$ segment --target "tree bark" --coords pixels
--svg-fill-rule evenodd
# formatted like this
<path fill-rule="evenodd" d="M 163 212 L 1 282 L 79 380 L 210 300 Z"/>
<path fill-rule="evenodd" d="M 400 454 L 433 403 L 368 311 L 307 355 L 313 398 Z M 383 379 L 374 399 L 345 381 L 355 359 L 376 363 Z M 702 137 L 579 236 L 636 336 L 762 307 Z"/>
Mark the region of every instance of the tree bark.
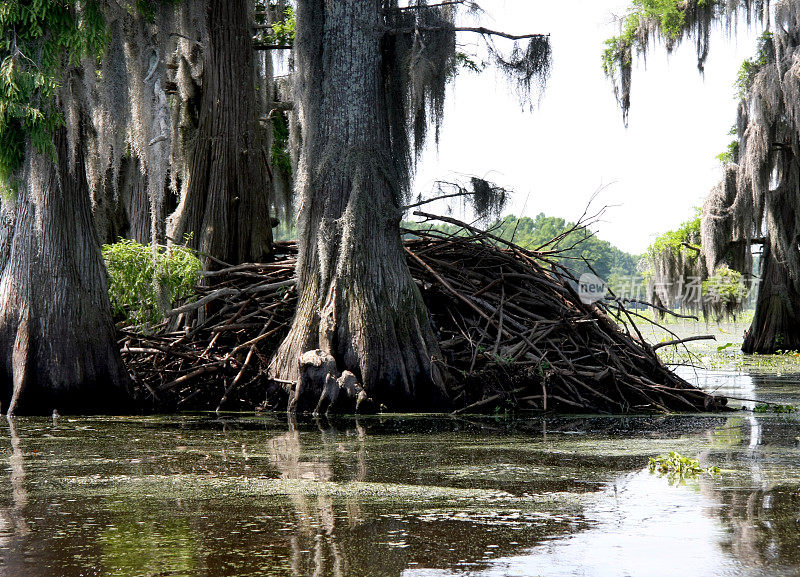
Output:
<path fill-rule="evenodd" d="M 123 160 L 123 171 L 121 175 L 120 194 L 126 216 L 126 227 L 124 236 L 141 244 L 148 244 L 152 242 L 153 236 L 152 231 L 153 221 L 150 204 L 146 188 L 146 180 L 141 171 L 138 160 L 132 158 Z M 164 230 L 157 231 L 157 238 L 163 238 Z M 161 214 L 157 221 L 163 224 L 165 214 Z"/>
<path fill-rule="evenodd" d="M 773 353 L 779 350 L 800 350 L 800 272 L 798 268 L 798 239 L 797 234 L 798 212 L 793 199 L 796 195 L 796 185 L 788 183 L 798 182 L 796 178 L 790 178 L 787 183 L 765 192 L 764 224 L 767 236 L 761 261 L 760 281 L 753 321 L 745 336 L 742 349 L 746 353 Z M 792 156 L 785 156 L 782 173 L 789 174 L 795 170 L 796 164 Z"/>
<path fill-rule="evenodd" d="M 130 410 L 129 378 L 118 351 L 108 297 L 106 274 L 93 224 L 83 154 L 79 147 L 74 153 L 74 166 L 68 166 L 70 156 L 65 129 L 57 129 L 54 140 L 58 162 L 38 152 L 29 144 L 24 178 L 25 186 L 15 201 L 2 201 L 3 233 L 0 237 L 0 404 L 8 414 L 48 414 L 53 411 L 86 413 Z"/>
<path fill-rule="evenodd" d="M 754 315 L 751 326 L 746 333 L 742 348 L 743 353 L 750 353 L 772 354 L 779 350 L 800 350 L 800 293 L 797 285 L 798 279 L 791 278 L 789 268 L 775 257 L 775 249 L 766 243 L 762 260 L 762 271 Z"/>
<path fill-rule="evenodd" d="M 273 360 L 271 370 L 273 377 L 299 382 L 299 360 L 303 352 L 319 348 L 333 356 L 339 371 L 349 370 L 354 373 L 372 400 L 394 410 L 439 409 L 447 397 L 439 349 L 423 300 L 406 264 L 399 229 L 401 214 L 401 176 L 394 172 L 383 70 L 380 2 L 357 0 L 299 0 L 297 7 L 295 99 L 303 135 L 295 190 L 299 199 L 298 226 L 299 257 L 297 265 L 299 304 L 290 332 Z M 309 398 L 298 400 L 297 411 L 314 409 L 321 391 L 304 391 Z"/>
<path fill-rule="evenodd" d="M 191 159 L 187 192 L 173 217 L 172 236 L 178 243 L 191 234 L 189 245 L 219 260 L 232 264 L 248 261 L 263 262 L 271 254 L 272 236 L 268 202 L 269 168 L 258 116 L 255 88 L 255 68 L 247 0 L 209 2 L 209 36 L 197 139 Z"/>
<path fill-rule="evenodd" d="M 141 244 L 150 244 L 152 240 L 151 229 L 152 224 L 151 207 L 146 188 L 146 180 L 141 171 L 139 161 L 134 158 L 128 157 L 123 159 L 116 190 L 111 181 L 113 177 L 111 169 L 108 173 L 108 180 L 105 185 L 102 195 L 97 195 L 92 205 L 92 211 L 95 228 L 101 244 L 111 244 L 123 239 L 133 240 Z M 164 223 L 164 214 L 160 214 L 159 222 Z M 157 236 L 162 239 L 165 231 L 161 230 Z"/>

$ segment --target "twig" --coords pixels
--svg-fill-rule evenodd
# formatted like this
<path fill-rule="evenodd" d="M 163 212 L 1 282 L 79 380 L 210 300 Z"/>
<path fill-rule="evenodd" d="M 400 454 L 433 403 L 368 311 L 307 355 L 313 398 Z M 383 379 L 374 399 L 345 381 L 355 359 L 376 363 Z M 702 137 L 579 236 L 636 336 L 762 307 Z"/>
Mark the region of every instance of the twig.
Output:
<path fill-rule="evenodd" d="M 165 317 L 173 317 L 180 314 L 196 310 L 217 299 L 238 294 L 240 291 L 233 288 L 221 288 L 198 300 L 193 302 L 176 308 L 166 313 Z"/>
<path fill-rule="evenodd" d="M 716 340 L 716 337 L 713 335 L 700 335 L 679 339 L 677 339 L 659 343 L 652 345 L 652 350 L 654 351 L 660 348 L 667 346 L 678 345 L 683 344 L 689 342 L 703 340 Z"/>

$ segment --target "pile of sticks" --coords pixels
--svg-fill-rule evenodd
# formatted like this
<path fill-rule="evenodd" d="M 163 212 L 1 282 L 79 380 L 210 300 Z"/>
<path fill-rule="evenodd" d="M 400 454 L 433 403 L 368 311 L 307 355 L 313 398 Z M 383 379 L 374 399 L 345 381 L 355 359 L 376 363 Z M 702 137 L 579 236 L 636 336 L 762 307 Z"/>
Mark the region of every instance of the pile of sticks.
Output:
<path fill-rule="evenodd" d="M 677 376 L 664 365 L 639 332 L 633 318 L 640 315 L 612 299 L 584 305 L 577 291 L 578 279 L 556 259 L 559 250 L 529 251 L 452 218 L 416 213 L 461 227 L 467 234 L 446 234 L 437 230 L 413 231 L 414 239 L 407 242 L 405 248 L 413 277 L 421 282 L 426 301 L 440 335 L 440 346 L 452 373 L 462 378 L 454 388 L 455 412 L 496 410 L 505 408 L 571 412 L 692 411 L 712 410 L 724 405 L 724 400 L 707 395 Z"/>
<path fill-rule="evenodd" d="M 143 330 L 139 328 L 124 328 L 119 331 L 119 342 L 124 360 L 134 380 L 137 395 L 149 408 L 168 411 L 194 409 L 254 408 L 264 400 L 264 377 L 271 355 L 288 331 L 295 310 L 296 300 L 294 270 L 297 252 L 294 243 L 275 243 L 276 260 L 271 263 L 255 263 L 230 266 L 204 273 L 193 300 L 172 310 L 161 325 Z"/>
<path fill-rule="evenodd" d="M 417 213 L 461 227 L 455 235 L 433 229 L 408 231 L 405 246 L 408 264 L 427 304 L 451 378 L 450 389 L 454 413 L 514 410 L 621 413 L 643 411 L 701 411 L 719 409 L 725 402 L 694 388 L 664 366 L 633 323 L 635 314 L 613 300 L 584 305 L 576 291 L 577 279 L 557 261 L 558 249 L 527 250 L 453 219 Z M 206 273 L 194 301 L 174 309 L 162 325 L 149 332 L 122 330 L 119 345 L 140 393 L 157 410 L 254 408 L 283 388 L 266 377 L 271 356 L 289 329 L 297 298 L 294 284 L 295 246 L 279 243 L 275 262 L 234 266 Z"/>

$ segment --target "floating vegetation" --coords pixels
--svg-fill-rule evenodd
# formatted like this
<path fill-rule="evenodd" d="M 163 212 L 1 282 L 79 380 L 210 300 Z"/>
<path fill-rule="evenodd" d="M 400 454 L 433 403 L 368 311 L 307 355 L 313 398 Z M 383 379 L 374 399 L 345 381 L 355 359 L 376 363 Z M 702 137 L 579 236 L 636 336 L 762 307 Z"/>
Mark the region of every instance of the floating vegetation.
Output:
<path fill-rule="evenodd" d="M 537 501 L 532 497 L 518 497 L 501 490 L 466 489 L 449 487 L 370 482 L 346 482 L 342 483 L 304 479 L 281 479 L 258 477 L 228 476 L 186 474 L 155 475 L 119 475 L 105 476 L 97 475 L 66 477 L 59 484 L 69 487 L 71 492 L 84 491 L 90 495 L 123 494 L 142 497 L 171 499 L 180 498 L 213 499 L 219 498 L 221 492 L 228 496 L 257 497 L 292 496 L 338 497 L 412 501 L 417 502 L 436 500 L 494 503 L 504 502 Z"/>
<path fill-rule="evenodd" d="M 794 413 L 798 411 L 798 407 L 793 405 L 785 404 L 772 404 L 763 403 L 757 404 L 752 409 L 754 413 Z"/>
<path fill-rule="evenodd" d="M 780 350 L 773 354 L 746 354 L 741 351 L 741 342 L 726 341 L 716 346 L 710 346 L 706 344 L 692 344 L 680 347 L 667 347 L 659 348 L 657 352 L 662 361 L 668 365 L 689 365 L 699 368 L 710 370 L 729 370 L 753 373 L 767 373 L 778 376 L 791 373 L 800 373 L 800 352 L 793 350 Z M 674 337 L 668 336 L 661 340 L 669 340 Z M 682 335 L 688 331 L 682 330 L 678 333 Z M 698 327 L 705 326 L 701 323 L 696 323 Z"/>
<path fill-rule="evenodd" d="M 698 460 L 685 457 L 675 451 L 671 451 L 668 455 L 663 455 L 656 457 L 651 457 L 649 461 L 649 468 L 650 472 L 668 476 L 671 480 L 682 480 L 687 478 L 691 478 L 704 473 L 713 476 L 720 475 L 720 468 L 714 466 L 705 468 L 701 467 Z"/>
<path fill-rule="evenodd" d="M 563 437 L 542 443 L 514 443 L 488 442 L 479 447 L 471 445 L 462 445 L 457 448 L 475 453 L 482 452 L 496 454 L 501 451 L 517 451 L 531 459 L 535 456 L 540 459 L 557 459 L 565 466 L 574 467 L 576 463 L 585 463 L 588 458 L 591 470 L 602 471 L 604 467 L 616 467 L 615 459 L 629 459 L 632 469 L 637 467 L 636 463 L 644 457 L 657 451 L 679 450 L 689 452 L 699 451 L 703 445 L 699 437 L 694 436 L 666 437 L 662 432 L 660 436 L 639 437 L 635 436 L 625 437 L 613 435 L 573 438 Z M 554 467 L 551 463 L 543 467 L 553 473 Z M 581 474 L 590 474 L 589 470 Z"/>
<path fill-rule="evenodd" d="M 455 522 L 467 522 L 477 525 L 484 525 L 519 529 L 533 525 L 540 526 L 555 523 L 578 525 L 582 520 L 579 515 L 566 513 L 555 513 L 544 511 L 525 511 L 517 509 L 512 509 L 507 511 L 487 510 L 478 510 L 474 511 L 462 510 L 438 510 L 426 511 L 416 517 L 421 521 L 430 523 L 446 521 Z"/>

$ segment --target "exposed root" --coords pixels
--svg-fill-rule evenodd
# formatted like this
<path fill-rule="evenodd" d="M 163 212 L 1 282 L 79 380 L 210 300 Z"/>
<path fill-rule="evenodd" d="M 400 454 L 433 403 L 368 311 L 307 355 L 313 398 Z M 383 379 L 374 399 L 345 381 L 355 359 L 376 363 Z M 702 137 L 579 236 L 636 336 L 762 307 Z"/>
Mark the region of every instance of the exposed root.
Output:
<path fill-rule="evenodd" d="M 317 349 L 305 352 L 300 359 L 300 381 L 291 389 L 287 410 L 291 413 L 303 412 L 303 404 L 305 399 L 318 399 L 313 412 L 315 416 L 332 412 L 351 412 L 359 413 L 363 406 L 371 405 L 371 401 L 353 373 L 346 370 L 339 374 L 335 359 L 325 351 Z"/>

